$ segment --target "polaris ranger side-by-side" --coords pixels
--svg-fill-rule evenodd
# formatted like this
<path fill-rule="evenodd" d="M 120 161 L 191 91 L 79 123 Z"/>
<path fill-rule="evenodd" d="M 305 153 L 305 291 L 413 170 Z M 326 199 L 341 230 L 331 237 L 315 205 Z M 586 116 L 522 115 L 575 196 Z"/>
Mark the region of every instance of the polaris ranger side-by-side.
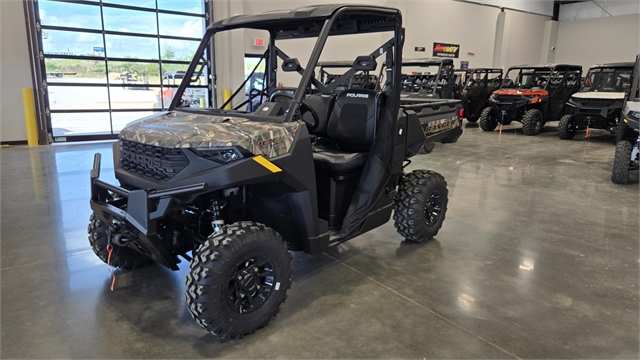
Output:
<path fill-rule="evenodd" d="M 617 127 L 620 120 L 623 104 L 631 83 L 631 75 L 634 65 L 631 61 L 626 63 L 612 63 L 593 66 L 588 72 L 580 91 L 574 94 L 566 104 L 568 113 L 561 118 L 558 127 L 558 135 L 560 139 L 572 139 L 579 130 L 601 129 L 607 130 L 614 135 L 617 131 Z"/>
<path fill-rule="evenodd" d="M 490 95 L 502 85 L 502 81 L 503 73 L 502 69 L 484 68 L 478 68 L 474 69 L 468 69 L 459 96 L 462 102 L 465 118 L 470 122 L 476 122 L 485 108 L 489 105 L 488 100 Z"/>
<path fill-rule="evenodd" d="M 617 141 L 613 169 L 611 181 L 618 184 L 627 184 L 629 181 L 629 175 L 630 171 L 638 171 L 640 168 L 640 53 L 636 58 L 631 78 L 631 85 L 627 93 L 623 107 L 622 114 L 622 120 L 619 125 L 617 130 Z"/>
<path fill-rule="evenodd" d="M 493 93 L 489 98 L 490 107 L 485 108 L 480 115 L 479 124 L 484 131 L 492 131 L 500 124 L 505 125 L 513 120 L 521 122 L 524 135 L 538 135 L 546 122 L 558 120 L 564 115 L 565 104 L 573 94 L 579 90 L 582 69 L 581 65 L 551 64 L 542 65 L 526 65 L 511 67 L 508 71 L 501 88 Z"/>
<path fill-rule="evenodd" d="M 401 12 L 397 9 L 364 5 L 324 5 L 252 15 L 239 15 L 210 24 L 168 110 L 127 124 L 114 145 L 114 167 L 119 186 L 100 180 L 101 154 L 96 154 L 91 175 L 91 216 L 89 230 L 91 247 L 101 260 L 119 268 L 132 269 L 156 262 L 176 271 L 180 257 L 190 261 L 186 296 L 189 312 L 200 326 L 221 338 L 239 338 L 268 324 L 284 301 L 292 280 L 291 249 L 315 254 L 387 223 L 392 215 L 398 232 L 408 242 L 424 242 L 434 237 L 441 227 L 447 210 L 448 188 L 443 176 L 429 170 L 402 171 L 410 158 L 418 152 L 425 140 L 418 113 L 424 105 L 417 101 L 400 102 L 403 33 Z M 266 91 L 270 96 L 255 112 L 241 111 L 247 100 L 233 110 L 185 107 L 181 104 L 182 93 L 202 72 L 212 37 L 217 33 L 244 28 L 265 30 L 270 34 L 266 59 Z M 342 79 L 326 86 L 312 74 L 329 36 L 369 33 L 389 34 L 390 39 L 354 59 L 351 67 L 341 78 L 376 69 L 379 57 L 384 61 L 384 82 L 380 89 L 336 89 Z M 300 59 L 287 56 L 277 44 L 303 38 L 317 38 L 312 51 L 302 66 Z M 292 91 L 277 88 L 279 71 L 301 75 L 298 87 Z M 244 99 L 244 83 L 236 93 Z"/>

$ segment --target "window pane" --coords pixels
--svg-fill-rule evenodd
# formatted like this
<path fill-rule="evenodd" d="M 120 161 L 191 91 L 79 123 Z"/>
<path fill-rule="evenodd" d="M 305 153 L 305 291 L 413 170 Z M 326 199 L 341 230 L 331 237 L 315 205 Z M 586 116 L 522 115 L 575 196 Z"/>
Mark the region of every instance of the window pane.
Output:
<path fill-rule="evenodd" d="M 157 39 L 153 38 L 136 37 L 132 36 L 116 35 L 106 35 L 107 49 L 107 53 L 109 57 L 116 57 L 137 59 L 158 59 L 158 46 Z"/>
<path fill-rule="evenodd" d="M 191 61 L 192 58 L 199 45 L 200 41 L 188 41 L 182 40 L 164 39 L 160 39 L 161 52 L 163 56 L 163 60 L 171 59 L 178 60 Z M 112 55 L 109 53 L 110 57 Z"/>
<path fill-rule="evenodd" d="M 87 5 L 72 3 L 55 2 L 43 0 L 39 2 L 39 12 L 41 23 L 44 25 L 70 27 L 84 29 L 101 29 L 100 12 L 100 8 L 96 6 Z"/>
<path fill-rule="evenodd" d="M 62 82 L 76 82 L 80 81 L 85 82 L 106 83 L 105 61 L 101 59 L 93 61 L 89 60 L 61 59 L 45 59 L 45 64 L 49 83 Z"/>
<path fill-rule="evenodd" d="M 129 10 L 115 8 L 103 7 L 105 30 L 150 34 L 157 34 L 156 17 L 155 13 L 141 11 Z"/>
<path fill-rule="evenodd" d="M 158 88 L 130 87 L 110 87 L 111 95 L 111 109 L 143 109 L 147 108 L 151 110 L 156 106 L 157 100 L 156 94 L 161 90 Z"/>
<path fill-rule="evenodd" d="M 116 4 L 134 6 L 138 7 L 151 8 L 155 9 L 155 0 L 134 0 L 136 1 L 128 0 L 103 0 L 103 3 L 108 4 Z"/>
<path fill-rule="evenodd" d="M 192 13 L 201 14 L 204 12 L 204 0 L 158 0 L 158 7 L 159 9 L 176 11 Z"/>
<path fill-rule="evenodd" d="M 86 33 L 66 31 L 48 30 L 43 30 L 43 46 L 45 54 L 53 54 L 76 55 L 103 57 L 105 54 L 99 51 L 104 48 L 102 36 L 101 34 Z"/>
<path fill-rule="evenodd" d="M 147 112 L 112 112 L 113 126 L 113 130 L 114 134 L 118 134 L 127 124 L 138 119 L 152 115 L 154 112 L 151 111 Z"/>
<path fill-rule="evenodd" d="M 126 87 L 129 84 L 139 85 L 150 84 L 160 84 L 159 63 L 126 62 L 109 61 L 109 80 L 110 84 L 121 84 Z"/>
<path fill-rule="evenodd" d="M 186 37 L 201 39 L 205 29 L 205 18 L 197 17 L 158 13 L 158 17 L 161 35 L 168 35 Z"/>
<path fill-rule="evenodd" d="M 52 129 L 54 137 L 63 136 L 84 135 L 91 134 L 110 134 L 111 132 L 110 117 L 108 112 L 103 113 L 55 113 L 51 114 L 53 129 Z"/>
<path fill-rule="evenodd" d="M 55 86 L 55 82 L 50 82 L 48 88 L 50 108 L 53 110 L 78 110 L 95 109 L 108 110 L 108 96 L 107 87 L 89 86 Z M 77 81 L 75 79 L 68 81 Z"/>

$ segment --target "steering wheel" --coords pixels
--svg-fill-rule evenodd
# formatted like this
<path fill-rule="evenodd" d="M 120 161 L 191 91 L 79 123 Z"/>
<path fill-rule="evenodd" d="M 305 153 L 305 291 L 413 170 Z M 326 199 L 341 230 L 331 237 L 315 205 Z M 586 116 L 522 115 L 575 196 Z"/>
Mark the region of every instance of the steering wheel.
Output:
<path fill-rule="evenodd" d="M 315 130 L 320 124 L 320 118 L 318 114 L 312 106 L 308 104 L 305 100 L 302 100 L 300 104 L 300 112 L 302 113 L 300 117 L 307 125 L 309 131 Z M 280 96 L 289 98 L 294 101 L 294 95 L 290 93 L 286 92 L 276 92 L 271 95 L 270 101 L 273 101 L 276 97 Z M 307 112 L 310 113 L 314 121 L 313 123 L 308 122 L 302 115 Z"/>

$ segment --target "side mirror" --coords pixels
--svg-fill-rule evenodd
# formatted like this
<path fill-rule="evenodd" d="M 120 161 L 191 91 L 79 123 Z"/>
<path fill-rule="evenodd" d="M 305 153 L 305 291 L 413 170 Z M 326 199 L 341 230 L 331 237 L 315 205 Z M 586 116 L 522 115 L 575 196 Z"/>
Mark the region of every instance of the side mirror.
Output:
<path fill-rule="evenodd" d="M 282 70 L 285 72 L 297 72 L 302 69 L 301 68 L 300 64 L 297 58 L 291 58 L 284 60 L 282 66 Z"/>
<path fill-rule="evenodd" d="M 377 63 L 374 57 L 370 55 L 366 55 L 368 56 L 358 56 L 354 62 L 353 65 L 353 69 L 356 71 L 374 71 L 377 67 Z"/>

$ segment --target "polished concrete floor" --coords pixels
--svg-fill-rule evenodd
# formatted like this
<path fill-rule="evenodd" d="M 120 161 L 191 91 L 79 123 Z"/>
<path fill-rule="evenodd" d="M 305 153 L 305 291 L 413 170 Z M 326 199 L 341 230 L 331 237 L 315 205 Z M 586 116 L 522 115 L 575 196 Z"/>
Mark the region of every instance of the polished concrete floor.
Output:
<path fill-rule="evenodd" d="M 19 147 L 1 150 L 1 358 L 506 358 L 639 358 L 639 191 L 638 182 L 624 187 L 609 182 L 614 152 L 613 137 L 595 131 L 591 140 L 560 141 L 552 125 L 538 137 L 524 137 L 517 126 L 507 128 L 502 135 L 481 132 L 475 124 L 467 124 L 464 134 L 457 144 L 437 145 L 432 154 L 415 157 L 410 168 L 434 169 L 444 175 L 450 187 L 449 212 L 436 240 L 420 245 L 402 243 L 391 223 L 316 256 L 294 254 L 294 282 L 287 302 L 269 326 L 239 341 L 221 341 L 203 331 L 189 316 L 183 298 L 187 266 L 176 272 L 156 266 L 130 272 L 117 272 L 115 291 L 109 291 L 110 274 L 88 247 L 87 236 L 89 170 L 94 152 L 99 151 L 108 159 L 111 155 L 110 144 L 65 145 L 36 148 Z M 109 161 L 103 161 L 103 177 L 112 179 Z"/>

